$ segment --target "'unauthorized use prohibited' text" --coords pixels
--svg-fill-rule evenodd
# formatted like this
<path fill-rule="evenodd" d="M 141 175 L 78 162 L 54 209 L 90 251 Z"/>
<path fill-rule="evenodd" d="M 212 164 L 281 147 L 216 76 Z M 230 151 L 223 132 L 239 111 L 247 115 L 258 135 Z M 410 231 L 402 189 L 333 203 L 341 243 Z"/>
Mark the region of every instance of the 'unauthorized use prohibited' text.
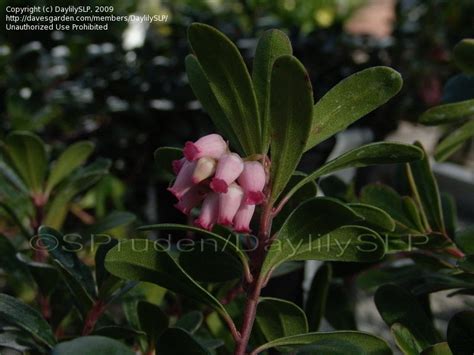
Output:
<path fill-rule="evenodd" d="M 114 15 L 114 6 L 49 6 L 6 6 L 5 30 L 13 31 L 108 31 L 110 23 L 123 22 L 129 22 L 146 23 L 151 24 L 157 22 L 168 22 L 168 15 L 160 14 L 156 14 L 152 15 L 148 14 Z"/>

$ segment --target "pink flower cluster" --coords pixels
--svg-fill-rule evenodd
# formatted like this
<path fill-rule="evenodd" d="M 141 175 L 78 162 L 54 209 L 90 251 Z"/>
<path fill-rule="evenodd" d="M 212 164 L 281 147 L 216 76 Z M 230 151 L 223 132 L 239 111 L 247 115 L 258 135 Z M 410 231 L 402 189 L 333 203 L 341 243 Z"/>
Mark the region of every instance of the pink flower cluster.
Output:
<path fill-rule="evenodd" d="M 173 170 L 177 176 L 172 186 L 167 189 L 176 196 L 179 202 L 174 206 L 184 213 L 189 214 L 193 208 L 202 203 L 200 216 L 194 221 L 195 225 L 210 231 L 216 223 L 233 227 L 237 232 L 250 233 L 249 225 L 255 210 L 255 206 L 263 202 L 265 197 L 263 191 L 266 181 L 265 171 L 261 163 L 257 161 L 244 161 L 238 154 L 230 152 L 227 144 L 219 134 L 210 134 L 199 139 L 195 142 L 186 142 L 183 152 L 185 156 L 181 159 L 173 161 Z"/>

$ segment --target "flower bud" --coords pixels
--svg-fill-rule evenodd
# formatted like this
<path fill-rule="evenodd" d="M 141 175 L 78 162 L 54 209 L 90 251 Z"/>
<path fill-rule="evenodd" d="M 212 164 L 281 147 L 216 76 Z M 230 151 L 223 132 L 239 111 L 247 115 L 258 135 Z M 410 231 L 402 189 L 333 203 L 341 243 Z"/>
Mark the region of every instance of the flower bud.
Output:
<path fill-rule="evenodd" d="M 244 168 L 242 174 L 238 177 L 238 182 L 245 192 L 244 203 L 254 205 L 262 203 L 265 197 L 262 191 L 265 185 L 266 179 L 265 171 L 261 163 L 256 161 L 246 161 L 244 164 Z"/>
<path fill-rule="evenodd" d="M 197 160 L 197 162 L 195 170 L 194 170 L 192 179 L 193 183 L 197 184 L 206 179 L 212 176 L 215 172 L 217 163 L 215 159 L 208 157 L 202 157 Z"/>
<path fill-rule="evenodd" d="M 238 184 L 232 183 L 228 188 L 228 192 L 219 194 L 219 213 L 217 223 L 224 225 L 232 225 L 232 222 L 239 208 L 243 198 L 244 194 L 242 188 Z"/>
<path fill-rule="evenodd" d="M 193 208 L 197 206 L 205 197 L 208 189 L 200 185 L 195 185 L 188 190 L 179 200 L 174 206 L 178 209 L 185 214 L 189 214 Z"/>
<path fill-rule="evenodd" d="M 250 233 L 251 231 L 249 225 L 255 211 L 256 206 L 254 204 L 250 204 L 242 203 L 234 218 L 233 222 L 235 231 L 241 233 Z"/>
<path fill-rule="evenodd" d="M 182 159 L 174 160 L 172 162 L 172 168 L 175 175 L 178 175 L 182 167 L 186 161 L 186 158 L 180 158 Z"/>
<path fill-rule="evenodd" d="M 216 192 L 223 193 L 227 192 L 229 185 L 237 179 L 242 172 L 244 167 L 243 161 L 239 155 L 235 153 L 230 153 L 222 156 L 218 161 L 215 176 L 212 180 L 210 185 L 212 189 Z"/>
<path fill-rule="evenodd" d="M 197 162 L 192 162 L 186 161 L 183 165 L 178 174 L 176 180 L 175 178 L 174 184 L 167 190 L 173 193 L 179 200 L 193 185 L 192 179 L 193 173 Z"/>
<path fill-rule="evenodd" d="M 212 230 L 213 227 L 217 220 L 219 208 L 219 195 L 211 191 L 205 198 L 202 205 L 201 210 L 199 217 L 194 221 L 194 224 L 199 227 L 208 230 Z"/>
<path fill-rule="evenodd" d="M 183 153 L 187 160 L 193 161 L 205 156 L 210 157 L 215 159 L 219 159 L 227 150 L 227 144 L 221 136 L 217 134 L 211 134 L 202 137 L 195 142 L 186 141 Z"/>

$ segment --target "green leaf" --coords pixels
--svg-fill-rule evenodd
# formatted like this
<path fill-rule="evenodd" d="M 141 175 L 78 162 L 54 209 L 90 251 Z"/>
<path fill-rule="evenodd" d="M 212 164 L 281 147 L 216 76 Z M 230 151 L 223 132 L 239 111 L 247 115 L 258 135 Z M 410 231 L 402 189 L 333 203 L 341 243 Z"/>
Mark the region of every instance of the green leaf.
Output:
<path fill-rule="evenodd" d="M 106 216 L 101 219 L 95 223 L 87 227 L 84 233 L 86 235 L 101 234 L 109 231 L 115 228 L 122 226 L 128 225 L 132 223 L 136 220 L 136 216 L 132 213 L 124 211 L 112 211 Z"/>
<path fill-rule="evenodd" d="M 351 296 L 351 292 L 342 283 L 336 282 L 330 282 L 328 290 L 327 301 L 324 316 L 328 323 L 336 330 L 356 330 L 357 326 L 355 316 L 355 303 Z"/>
<path fill-rule="evenodd" d="M 257 307 L 256 321 L 267 341 L 271 341 L 276 339 L 308 332 L 308 326 L 305 314 L 302 309 L 293 303 L 285 300 L 267 297 L 261 297 Z"/>
<path fill-rule="evenodd" d="M 437 183 L 431 168 L 427 155 L 425 154 L 424 158 L 419 161 L 412 162 L 407 165 L 407 172 L 410 185 L 415 198 L 424 213 L 422 216 L 424 216 L 429 225 L 436 231 L 445 232 L 444 220 L 443 217 L 441 203 L 441 199 Z M 421 144 L 417 142 L 416 145 L 422 149 Z"/>
<path fill-rule="evenodd" d="M 286 186 L 301 159 L 308 137 L 311 121 L 313 105 L 313 97 L 310 79 L 304 67 L 295 57 L 288 55 L 278 57 L 273 66 L 270 85 L 270 105 L 271 143 L 271 156 L 272 160 L 271 169 L 271 197 L 274 202 Z"/>
<path fill-rule="evenodd" d="M 237 48 L 226 36 L 214 28 L 205 24 L 195 23 L 188 28 L 188 39 L 193 51 L 209 81 L 209 85 L 240 143 L 246 155 L 258 154 L 263 152 L 259 115 L 256 98 L 251 79 L 242 57 Z"/>
<path fill-rule="evenodd" d="M 95 284 L 90 270 L 78 257 L 76 253 L 81 246 L 77 241 L 73 241 L 72 235 L 63 235 L 57 231 L 49 227 L 41 226 L 38 234 L 41 241 L 46 250 L 48 250 L 51 257 L 56 263 L 56 265 L 71 293 L 74 297 L 73 299 L 76 303 L 83 316 L 85 316 L 90 307 L 92 306 L 93 300 L 96 296 Z"/>
<path fill-rule="evenodd" d="M 459 74 L 450 78 L 446 83 L 443 88 L 443 93 L 442 102 L 447 103 L 453 103 L 461 101 L 468 100 L 474 97 L 474 76 L 470 75 L 463 74 Z"/>
<path fill-rule="evenodd" d="M 474 116 L 474 99 L 467 100 L 453 103 L 436 106 L 424 112 L 420 118 L 420 123 L 428 125 L 438 125 L 447 123 L 451 123 L 470 116 Z"/>
<path fill-rule="evenodd" d="M 198 311 L 192 311 L 188 313 L 187 313 L 177 320 L 175 327 L 183 329 L 187 331 L 192 334 L 196 332 L 202 324 L 204 319 L 202 312 Z"/>
<path fill-rule="evenodd" d="M 38 350 L 38 345 L 30 338 L 28 334 L 27 334 L 22 331 L 15 330 L 3 330 L 0 334 L 0 348 L 4 347 L 9 349 L 13 349 L 23 354 L 28 350 L 33 349 Z"/>
<path fill-rule="evenodd" d="M 5 162 L 2 156 L 0 156 L 0 174 L 13 186 L 20 191 L 25 194 L 29 193 L 28 189 L 25 185 L 24 183 L 14 170 Z M 0 152 L 1 154 L 1 149 Z"/>
<path fill-rule="evenodd" d="M 470 74 L 474 74 L 474 39 L 468 38 L 460 41 L 454 48 L 453 52 L 455 61 L 458 66 L 462 70 L 466 73 Z"/>
<path fill-rule="evenodd" d="M 226 251 L 222 251 L 217 243 L 210 239 L 198 241 L 193 241 L 188 239 L 186 244 L 182 244 L 179 259 L 179 263 L 184 270 L 194 279 L 200 282 L 223 282 L 236 279 L 242 278 L 242 264 L 238 258 L 230 252 Z"/>
<path fill-rule="evenodd" d="M 160 338 L 157 343 L 156 347 L 157 351 L 157 354 L 170 355 L 181 354 L 206 355 L 210 355 L 210 352 L 204 347 L 189 333 L 187 331 L 180 328 L 168 328 Z"/>
<path fill-rule="evenodd" d="M 264 32 L 259 39 L 256 50 L 253 65 L 252 77 L 259 109 L 261 123 L 264 152 L 266 152 L 270 143 L 270 86 L 272 69 L 276 59 L 284 55 L 292 55 L 292 49 L 290 41 L 286 34 L 279 30 L 275 29 L 271 29 Z"/>
<path fill-rule="evenodd" d="M 261 274 L 264 275 L 285 261 L 294 260 L 313 260 L 356 261 L 372 261 L 380 259 L 384 254 L 383 241 L 378 234 L 364 227 L 348 225 L 361 218 L 348 207 L 331 198 L 314 198 L 304 202 L 291 214 L 276 235 L 263 264 Z"/>
<path fill-rule="evenodd" d="M 311 346 L 307 348 L 312 353 L 338 355 L 344 355 L 348 354 L 355 355 L 389 355 L 393 353 L 387 343 L 382 339 L 376 336 L 367 333 L 354 331 L 335 331 L 337 332 L 317 333 L 309 333 L 291 336 L 274 340 L 259 347 L 252 352 L 252 355 L 257 354 L 267 349 L 278 347 L 283 347 L 294 350 L 306 346 Z"/>
<path fill-rule="evenodd" d="M 421 347 L 424 348 L 442 341 L 440 337 L 429 318 L 416 298 L 410 293 L 404 289 L 398 286 L 389 284 L 380 287 L 375 293 L 374 300 L 377 308 L 383 319 L 387 325 L 391 326 L 396 323 L 399 323 L 408 329 Z"/>
<path fill-rule="evenodd" d="M 30 334 L 35 339 L 46 346 L 51 347 L 56 343 L 52 330 L 46 321 L 37 310 L 14 298 L 5 294 L 0 294 L 0 320 L 23 330 Z"/>
<path fill-rule="evenodd" d="M 18 253 L 16 258 L 26 265 L 39 288 L 43 296 L 49 296 L 55 289 L 59 281 L 59 274 L 57 270 L 51 265 L 30 260 L 22 254 Z"/>
<path fill-rule="evenodd" d="M 232 127 L 231 123 L 224 112 L 211 88 L 208 78 L 204 72 L 198 60 L 194 55 L 191 54 L 186 57 L 185 62 L 186 71 L 190 85 L 194 93 L 200 102 L 203 108 L 209 115 L 217 129 L 225 138 L 229 140 L 232 147 L 240 153 L 242 152 L 241 145 L 237 136 Z"/>
<path fill-rule="evenodd" d="M 92 335 L 94 336 L 86 336 L 77 338 L 73 340 L 60 343 L 52 350 L 51 355 L 95 355 L 99 354 L 106 355 L 132 355 L 135 353 L 122 343 L 116 340 L 102 336 Z"/>
<path fill-rule="evenodd" d="M 88 141 L 81 141 L 69 146 L 59 157 L 52 169 L 48 178 L 45 191 L 48 193 L 59 183 L 77 168 L 83 164 L 88 158 L 94 149 L 94 144 Z"/>
<path fill-rule="evenodd" d="M 356 213 L 364 218 L 364 223 L 371 227 L 375 228 L 379 230 L 388 231 L 395 231 L 395 222 L 389 214 L 383 210 L 377 207 L 371 205 L 360 203 L 349 203 L 348 206 L 356 212 Z"/>
<path fill-rule="evenodd" d="M 351 167 L 364 167 L 374 165 L 392 164 L 401 163 L 419 160 L 423 157 L 423 151 L 416 146 L 396 143 L 380 142 L 366 145 L 352 150 L 328 162 L 295 185 L 285 197 L 286 200 L 293 195 L 297 190 L 310 181 L 339 170 Z"/>
<path fill-rule="evenodd" d="M 160 147 L 155 150 L 154 155 L 154 159 L 159 169 L 159 176 L 165 181 L 170 181 L 176 178 L 176 176 L 173 170 L 172 162 L 179 159 L 183 158 L 183 154 L 182 149 L 171 147 Z"/>
<path fill-rule="evenodd" d="M 453 354 L 447 342 L 442 342 L 429 347 L 423 350 L 420 354 L 421 355 L 453 355 Z"/>
<path fill-rule="evenodd" d="M 466 310 L 458 313 L 451 318 L 448 325 L 447 334 L 447 339 L 449 346 L 454 354 L 470 354 L 474 353 L 474 311 L 470 310 Z"/>
<path fill-rule="evenodd" d="M 455 239 L 455 243 L 464 253 L 469 254 L 474 254 L 474 225 L 471 225 L 462 230 L 457 232 L 456 235 Z"/>
<path fill-rule="evenodd" d="M 351 124 L 385 103 L 396 94 L 398 93 L 402 86 L 402 79 L 399 73 L 390 68 L 380 66 L 366 69 L 356 73 L 341 81 L 320 99 L 314 107 L 313 114 L 313 120 L 309 139 L 306 146 L 305 150 L 308 150 L 346 128 Z"/>
<path fill-rule="evenodd" d="M 60 229 L 65 219 L 69 209 L 68 205 L 74 197 L 83 191 L 88 189 L 97 183 L 104 176 L 108 174 L 111 163 L 109 160 L 103 159 L 99 159 L 88 166 L 76 170 L 62 185 L 57 194 L 47 206 L 47 212 L 43 223 L 53 228 Z"/>
<path fill-rule="evenodd" d="M 412 334 L 408 328 L 399 323 L 394 323 L 391 327 L 391 332 L 397 345 L 400 349 L 405 355 L 419 355 L 422 347 L 417 341 Z"/>
<path fill-rule="evenodd" d="M 456 228 L 457 230 L 457 211 L 456 202 L 453 196 L 445 193 L 441 193 L 441 200 L 442 204 L 443 216 L 445 223 L 446 231 L 451 239 L 454 239 Z"/>
<path fill-rule="evenodd" d="M 305 305 L 305 312 L 307 316 L 310 331 L 317 331 L 319 328 L 321 320 L 325 312 L 329 286 L 332 276 L 332 265 L 329 263 L 325 263 L 318 269 L 313 278 Z"/>
<path fill-rule="evenodd" d="M 474 255 L 468 255 L 466 256 L 457 262 L 457 266 L 466 272 L 473 273 L 474 273 Z"/>
<path fill-rule="evenodd" d="M 159 337 L 165 332 L 169 325 L 169 320 L 167 316 L 161 309 L 158 305 L 148 302 L 142 301 L 137 304 L 137 312 L 140 324 L 140 329 L 147 334 L 148 342 L 149 346 L 154 346 Z"/>
<path fill-rule="evenodd" d="M 143 239 L 133 239 L 122 242 L 107 253 L 105 263 L 107 269 L 112 274 L 123 279 L 141 281 L 154 283 L 160 286 L 202 302 L 217 310 L 221 315 L 228 316 L 226 311 L 221 303 L 191 278 L 181 267 L 168 253 L 164 247 L 157 242 Z"/>
<path fill-rule="evenodd" d="M 12 163 L 27 186 L 35 193 L 41 192 L 43 187 L 43 182 L 45 177 L 47 166 L 47 156 L 45 146 L 42 140 L 37 136 L 29 132 L 18 131 L 12 133 L 5 138 L 4 146 Z"/>
<path fill-rule="evenodd" d="M 226 237 L 217 234 L 203 229 L 187 225 L 184 225 L 167 223 L 165 224 L 159 224 L 142 226 L 137 229 L 141 231 L 159 230 L 166 230 L 170 231 L 173 230 L 198 233 L 199 235 L 216 243 L 220 251 L 225 252 L 230 252 L 236 256 L 241 262 L 244 267 L 244 271 L 247 273 L 250 273 L 249 268 L 249 263 L 248 258 L 244 252 L 238 247 L 238 240 L 236 235 L 231 233 Z M 235 238 L 235 242 L 236 243 L 231 239 Z"/>
<path fill-rule="evenodd" d="M 444 161 L 461 148 L 466 141 L 474 136 L 474 120 L 472 120 L 467 122 L 452 132 L 438 144 L 435 150 L 434 156 L 437 161 Z M 474 101 L 473 106 L 474 108 Z"/>

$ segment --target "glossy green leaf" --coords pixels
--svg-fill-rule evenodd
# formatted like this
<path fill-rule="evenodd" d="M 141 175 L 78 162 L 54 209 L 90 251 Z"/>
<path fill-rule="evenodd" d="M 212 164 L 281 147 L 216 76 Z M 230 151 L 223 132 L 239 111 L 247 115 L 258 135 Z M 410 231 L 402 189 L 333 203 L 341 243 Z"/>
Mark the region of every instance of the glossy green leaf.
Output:
<path fill-rule="evenodd" d="M 52 350 L 51 355 L 96 355 L 100 354 L 107 355 L 133 355 L 134 353 L 128 346 L 116 340 L 107 337 L 94 335 L 92 336 L 87 336 L 81 337 L 68 341 L 60 343 Z"/>
<path fill-rule="evenodd" d="M 453 196 L 449 194 L 445 193 L 441 193 L 441 198 L 443 214 L 443 219 L 444 217 L 446 231 L 451 239 L 454 239 L 455 234 L 457 227 L 457 211 L 456 202 Z"/>
<path fill-rule="evenodd" d="M 181 250 L 179 257 L 179 264 L 192 278 L 200 282 L 223 282 L 242 278 L 242 262 L 233 254 L 227 251 L 222 251 L 220 246 L 212 240 L 208 239 L 194 242 L 196 241 L 187 240 L 187 243 L 179 246 Z"/>
<path fill-rule="evenodd" d="M 453 354 L 447 342 L 443 342 L 431 346 L 423 350 L 420 354 L 421 355 L 453 355 Z"/>
<path fill-rule="evenodd" d="M 28 189 L 25 184 L 22 180 L 17 174 L 4 160 L 2 156 L 2 152 L 0 149 L 0 174 L 13 186 L 20 191 L 25 194 L 29 193 Z"/>
<path fill-rule="evenodd" d="M 456 232 L 455 241 L 455 243 L 464 253 L 469 254 L 474 254 L 474 225 L 471 225 L 461 230 Z"/>
<path fill-rule="evenodd" d="M 203 108 L 209 115 L 217 129 L 225 138 L 225 139 L 230 141 L 231 146 L 240 153 L 243 152 L 238 138 L 232 127 L 231 123 L 224 112 L 211 88 L 209 81 L 200 64 L 196 57 L 191 54 L 186 57 L 185 62 L 186 71 L 190 85 L 194 93 L 200 102 Z"/>
<path fill-rule="evenodd" d="M 80 247 L 73 239 L 71 235 L 63 235 L 57 231 L 48 227 L 42 226 L 39 230 L 39 238 L 43 245 L 49 253 L 56 265 L 71 293 L 74 296 L 73 299 L 84 317 L 94 301 L 93 300 L 96 296 L 95 284 L 90 270 L 78 257 L 76 253 Z"/>
<path fill-rule="evenodd" d="M 230 252 L 234 254 L 242 263 L 246 272 L 249 272 L 249 262 L 247 257 L 245 253 L 239 248 L 237 236 L 230 233 L 226 238 L 220 235 L 203 229 L 187 225 L 174 224 L 170 223 L 164 223 L 162 224 L 148 225 L 137 228 L 141 231 L 159 230 L 168 231 L 176 230 L 177 231 L 190 232 L 197 233 L 201 236 L 207 239 L 214 241 L 218 247 L 218 250 L 225 252 Z"/>
<path fill-rule="evenodd" d="M 447 340 L 449 345 L 451 349 L 454 354 L 470 354 L 474 353 L 474 311 L 470 310 L 465 310 L 454 315 L 450 320 L 448 325 L 447 334 Z"/>
<path fill-rule="evenodd" d="M 474 99 L 470 99 L 464 101 L 436 106 L 424 112 L 420 118 L 420 122 L 427 125 L 436 125 L 454 122 L 460 119 L 462 119 L 470 116 L 474 116 Z"/>
<path fill-rule="evenodd" d="M 142 301 L 137 304 L 137 312 L 140 324 L 140 329 L 146 333 L 148 340 L 149 345 L 154 346 L 159 337 L 165 332 L 169 325 L 169 320 L 167 316 L 161 309 L 158 305 L 148 302 Z"/>
<path fill-rule="evenodd" d="M 421 206 L 428 223 L 435 231 L 445 232 L 444 222 L 441 204 L 441 199 L 438 187 L 437 182 L 431 169 L 428 156 L 425 154 L 424 158 L 419 161 L 412 162 L 407 165 L 407 171 L 410 185 L 415 198 L 420 206 Z M 421 143 L 415 143 L 418 147 L 422 148 Z"/>
<path fill-rule="evenodd" d="M 95 328 L 91 335 L 105 336 L 106 337 L 119 340 L 132 340 L 140 336 L 145 336 L 144 332 L 125 326 L 110 325 L 108 326 L 103 326 Z"/>
<path fill-rule="evenodd" d="M 87 141 L 81 141 L 69 146 L 60 156 L 52 168 L 48 178 L 45 191 L 48 193 L 59 183 L 77 168 L 83 164 L 88 158 L 94 149 L 94 144 Z"/>
<path fill-rule="evenodd" d="M 271 169 L 271 197 L 274 202 L 286 186 L 301 159 L 308 137 L 312 116 L 313 97 L 310 79 L 303 65 L 294 57 L 289 55 L 284 55 L 276 59 L 272 71 L 270 86 L 270 108 L 271 140 L 271 156 L 272 160 Z"/>
<path fill-rule="evenodd" d="M 474 255 L 468 255 L 466 256 L 457 262 L 457 266 L 466 272 L 473 273 L 474 273 Z"/>
<path fill-rule="evenodd" d="M 17 257 L 20 261 L 26 265 L 30 273 L 38 286 L 40 291 L 43 296 L 49 296 L 55 289 L 59 281 L 59 273 L 54 267 L 49 264 L 33 261 L 29 259 L 22 254 L 18 253 Z"/>
<path fill-rule="evenodd" d="M 38 350 L 39 345 L 35 343 L 33 338 L 26 333 L 22 331 L 12 329 L 10 330 L 3 330 L 0 334 L 0 349 L 3 347 L 8 349 L 12 349 L 16 350 L 21 353 L 27 353 L 27 350 L 33 349 Z"/>
<path fill-rule="evenodd" d="M 371 205 L 360 203 L 349 203 L 348 206 L 356 212 L 356 213 L 364 218 L 364 224 L 366 224 L 370 227 L 376 228 L 378 230 L 390 231 L 394 231 L 395 227 L 395 222 L 389 214 L 383 210 L 377 207 Z"/>
<path fill-rule="evenodd" d="M 183 329 L 179 328 L 168 328 L 160 338 L 157 343 L 156 348 L 157 350 L 157 354 L 169 355 L 182 354 L 205 355 L 210 355 L 210 352 L 195 339 L 193 337 L 190 333 Z"/>
<path fill-rule="evenodd" d="M 176 321 L 175 327 L 184 329 L 185 330 L 192 334 L 196 332 L 199 329 L 203 322 L 204 318 L 202 312 L 198 311 L 192 311 L 190 312 L 185 314 Z"/>
<path fill-rule="evenodd" d="M 37 310 L 14 298 L 14 297 L 4 294 L 0 294 L 0 320 L 6 323 L 19 328 L 27 332 L 35 339 L 46 346 L 51 347 L 56 343 L 52 330 L 47 322 Z"/>
<path fill-rule="evenodd" d="M 128 225 L 132 223 L 136 220 L 136 216 L 132 213 L 124 211 L 112 211 L 106 216 L 102 218 L 95 223 L 87 227 L 84 234 L 89 235 L 104 233 L 109 231 L 115 228 Z"/>
<path fill-rule="evenodd" d="M 405 205 L 402 198 L 395 190 L 388 186 L 380 184 L 369 184 L 362 189 L 360 197 L 361 202 L 380 208 L 386 212 L 395 220 L 396 224 L 403 226 L 405 228 L 409 228 L 415 230 L 417 229 L 417 225 L 412 220 L 407 212 Z"/>
<path fill-rule="evenodd" d="M 293 303 L 285 300 L 267 297 L 261 297 L 257 307 L 256 321 L 260 329 L 268 342 L 279 338 L 305 333 L 308 331 L 308 325 L 306 316 L 302 309 Z"/>
<path fill-rule="evenodd" d="M 332 276 L 332 265 L 329 263 L 325 263 L 318 269 L 313 278 L 305 305 L 305 312 L 307 316 L 309 328 L 310 331 L 317 331 L 319 327 L 326 308 L 326 303 L 328 295 L 329 286 Z"/>
<path fill-rule="evenodd" d="M 277 234 L 269 250 L 262 267 L 262 276 L 285 261 L 294 260 L 313 260 L 356 261 L 372 261 L 380 259 L 384 254 L 383 242 L 378 234 L 364 227 L 349 225 L 361 218 L 356 213 L 346 206 L 330 198 L 315 198 L 302 203 L 289 217 Z"/>
<path fill-rule="evenodd" d="M 344 355 L 348 354 L 355 355 L 391 355 L 392 351 L 386 342 L 382 339 L 376 336 L 364 332 L 348 331 L 338 331 L 334 332 L 327 332 L 309 333 L 291 336 L 274 340 L 259 347 L 250 354 L 257 354 L 267 349 L 278 347 L 283 347 L 295 350 L 302 347 L 307 346 L 311 353 L 338 355 Z"/>
<path fill-rule="evenodd" d="M 48 204 L 45 218 L 43 223 L 53 228 L 60 229 L 67 215 L 69 209 L 68 205 L 74 197 L 83 191 L 88 189 L 97 183 L 104 176 L 108 174 L 111 163 L 109 160 L 103 159 L 98 159 L 98 160 L 85 167 L 78 169 L 61 184 L 61 187 L 58 192 Z"/>
<path fill-rule="evenodd" d="M 270 84 L 273 65 L 280 56 L 292 54 L 292 49 L 290 41 L 286 34 L 279 30 L 275 29 L 271 29 L 264 32 L 259 39 L 255 53 L 252 76 L 259 109 L 262 131 L 262 135 L 264 151 L 267 151 L 270 143 Z"/>
<path fill-rule="evenodd" d="M 454 48 L 454 58 L 456 63 L 464 72 L 469 74 L 474 75 L 474 39 L 468 38 L 460 41 Z"/>
<path fill-rule="evenodd" d="M 123 279 L 134 280 L 154 283 L 160 286 L 202 302 L 212 307 L 223 315 L 227 314 L 221 303 L 191 278 L 181 267 L 168 253 L 164 247 L 157 242 L 143 239 L 133 239 L 122 242 L 107 253 L 105 263 L 106 269 L 112 274 Z"/>
<path fill-rule="evenodd" d="M 341 81 L 335 86 L 318 101 L 314 107 L 312 125 L 310 135 L 305 150 L 309 149 L 348 127 L 351 124 L 385 103 L 396 94 L 398 93 L 402 86 L 402 79 L 399 73 L 390 68 L 380 66 L 366 69 L 356 73 Z"/>
<path fill-rule="evenodd" d="M 459 74 L 450 78 L 446 83 L 443 88 L 443 93 L 442 102 L 447 103 L 453 103 L 468 100 L 474 97 L 474 76 L 470 75 L 463 74 Z"/>
<path fill-rule="evenodd" d="M 408 162 L 419 160 L 423 157 L 423 151 L 416 146 L 396 143 L 383 142 L 379 142 L 362 146 L 352 150 L 328 162 L 295 185 L 285 197 L 286 199 L 293 195 L 295 192 L 309 181 L 314 180 L 320 177 L 334 172 L 343 169 L 351 167 L 364 167 L 374 165 L 392 164 Z"/>
<path fill-rule="evenodd" d="M 42 140 L 37 136 L 29 132 L 18 131 L 12 133 L 5 138 L 4 146 L 11 161 L 21 177 L 28 187 L 35 193 L 42 191 L 48 161 L 45 146 Z"/>
<path fill-rule="evenodd" d="M 232 128 L 240 142 L 245 154 L 248 155 L 262 153 L 261 129 L 256 98 L 251 79 L 242 57 L 237 48 L 224 34 L 212 27 L 201 23 L 193 23 L 188 30 L 188 39 L 193 51 L 209 81 L 209 85 L 217 100 L 223 112 L 229 121 Z"/>
<path fill-rule="evenodd" d="M 474 120 L 470 120 L 452 132 L 437 145 L 434 155 L 436 160 L 440 161 L 444 161 L 461 148 L 466 141 L 474 136 Z M 474 101 L 473 106 L 474 108 Z"/>
<path fill-rule="evenodd" d="M 404 289 L 398 286 L 388 284 L 380 287 L 375 294 L 374 299 L 377 308 L 383 319 L 387 325 L 391 326 L 396 323 L 399 323 L 408 329 L 421 347 L 425 348 L 431 345 L 438 343 L 441 339 L 430 319 L 421 306 L 416 298 L 410 293 Z"/>
<path fill-rule="evenodd" d="M 422 347 L 417 341 L 408 328 L 403 325 L 399 323 L 394 323 L 391 327 L 391 332 L 395 342 L 404 355 L 419 355 Z"/>
<path fill-rule="evenodd" d="M 327 322 L 336 330 L 357 330 L 357 325 L 355 315 L 355 304 L 352 293 L 350 290 L 341 283 L 334 281 L 329 284 L 327 294 L 328 292 L 324 316 Z"/>

